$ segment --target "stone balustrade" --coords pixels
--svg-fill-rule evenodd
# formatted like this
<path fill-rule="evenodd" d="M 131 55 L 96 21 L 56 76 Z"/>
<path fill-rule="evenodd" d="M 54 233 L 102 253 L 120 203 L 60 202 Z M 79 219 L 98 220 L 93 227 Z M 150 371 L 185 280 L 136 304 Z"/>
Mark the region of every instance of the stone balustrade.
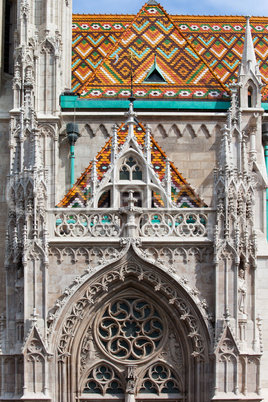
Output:
<path fill-rule="evenodd" d="M 69 209 L 60 209 L 48 211 L 49 219 L 49 235 L 50 239 L 68 238 L 72 239 L 81 238 L 109 238 L 132 237 L 134 232 L 135 237 L 156 239 L 171 238 L 191 238 L 213 240 L 213 229 L 215 225 L 215 211 L 209 208 L 203 209 L 176 209 L 172 210 L 162 209 L 151 209 L 144 212 L 139 208 L 133 208 L 133 211 L 102 209 L 95 210 L 77 209 L 73 210 Z M 129 233 L 130 220 L 132 229 L 131 234 Z"/>

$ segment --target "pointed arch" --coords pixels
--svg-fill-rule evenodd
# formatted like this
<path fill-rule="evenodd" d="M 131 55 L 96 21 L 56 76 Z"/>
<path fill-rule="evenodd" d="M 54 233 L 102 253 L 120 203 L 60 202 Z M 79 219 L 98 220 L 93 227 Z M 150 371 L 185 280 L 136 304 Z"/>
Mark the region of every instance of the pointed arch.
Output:
<path fill-rule="evenodd" d="M 97 135 L 99 131 L 105 139 L 108 139 L 109 138 L 109 134 L 106 128 L 103 124 L 100 124 L 100 125 L 97 130 L 96 135 Z"/>
<path fill-rule="evenodd" d="M 187 136 L 187 135 L 191 137 L 192 139 L 196 138 L 197 135 L 196 134 L 191 124 L 187 124 L 184 130 L 183 131 L 183 137 Z"/>
<path fill-rule="evenodd" d="M 52 137 L 54 138 L 56 134 L 55 129 L 52 125 L 46 123 L 39 126 L 40 134 L 42 136 Z"/>
<path fill-rule="evenodd" d="M 53 42 L 46 38 L 41 45 L 41 51 L 42 55 L 44 53 L 51 54 L 55 52 L 55 48 Z"/>
<path fill-rule="evenodd" d="M 178 124 L 173 124 L 171 127 L 170 132 L 173 132 L 177 138 L 183 137 L 182 136 L 182 134 L 178 126 L 176 125 Z"/>
<path fill-rule="evenodd" d="M 183 367 L 181 376 L 176 376 L 171 388 L 180 383 L 178 379 L 183 378 L 183 385 L 177 388 L 178 393 L 188 387 L 188 391 L 193 395 L 197 392 L 193 381 L 189 383 L 189 377 L 194 378 L 194 370 L 201 370 L 200 382 L 204 381 L 204 375 L 212 370 L 209 360 L 209 351 L 212 345 L 207 322 L 204 318 L 200 309 L 194 300 L 181 285 L 158 268 L 133 255 L 133 251 L 129 251 L 128 259 L 122 258 L 121 262 L 108 265 L 81 285 L 77 281 L 77 286 L 75 291 L 68 293 L 68 301 L 59 314 L 54 313 L 57 317 L 55 322 L 49 331 L 52 335 L 49 341 L 53 352 L 58 374 L 61 375 L 65 369 L 69 372 L 68 367 L 73 367 L 72 374 L 79 382 L 81 372 L 85 372 L 87 365 L 85 359 L 89 361 L 94 365 L 99 361 L 99 357 L 105 355 L 105 360 L 122 369 L 127 365 L 136 365 L 138 370 L 145 370 L 151 359 L 160 354 L 169 354 L 170 363 L 166 363 L 166 368 L 173 367 L 180 373 L 180 367 Z M 148 318 L 156 320 L 152 327 L 157 334 L 152 342 L 156 344 L 152 349 L 147 345 L 144 356 L 141 345 L 138 351 L 133 351 L 133 359 L 129 360 L 124 351 L 117 350 L 115 345 L 110 349 L 110 344 L 105 332 L 110 319 L 110 311 L 112 315 L 111 320 L 116 320 L 118 307 L 123 315 L 127 311 L 135 311 L 134 304 L 142 312 L 145 305 L 147 313 L 140 318 L 130 319 L 131 325 L 126 323 L 120 333 L 126 330 L 133 334 L 134 340 L 142 325 L 134 324 L 135 319 L 139 320 Z M 129 350 L 128 342 L 122 340 L 123 349 Z M 115 342 L 112 338 L 117 336 L 115 332 L 111 332 L 111 342 Z M 64 391 L 75 395 L 74 389 Z M 132 305 L 131 310 L 126 309 L 127 304 Z M 98 328 L 102 328 L 100 337 Z M 168 342 L 174 346 L 167 346 L 166 342 Z M 66 384 L 72 383 L 67 380 Z"/>
<path fill-rule="evenodd" d="M 109 362 L 105 361 L 101 361 L 96 364 L 88 370 L 85 373 L 81 378 L 78 385 L 80 392 L 97 398 L 101 396 L 108 396 L 112 394 L 122 395 L 122 400 L 124 397 L 124 392 L 126 387 L 125 380 L 121 373 L 117 369 L 116 367 Z"/>
<path fill-rule="evenodd" d="M 165 138 L 169 136 L 168 135 L 165 129 L 162 124 L 158 124 L 157 129 L 158 133 L 163 137 L 161 138 Z"/>
<path fill-rule="evenodd" d="M 56 315 L 56 320 L 53 324 L 53 334 L 51 341 L 53 344 L 62 345 L 57 351 L 59 359 L 62 355 L 61 351 L 69 349 L 69 338 L 64 344 L 60 342 L 59 330 L 67 323 L 71 305 L 75 310 L 80 303 L 79 299 L 84 293 L 83 300 L 84 300 L 81 313 L 85 314 L 84 310 L 88 309 L 89 305 L 93 304 L 102 297 L 106 297 L 108 291 L 110 293 L 110 287 L 115 290 L 119 286 L 120 288 L 123 280 L 126 285 L 127 279 L 131 282 L 133 278 L 139 278 L 140 286 L 149 286 L 151 290 L 155 293 L 155 291 L 160 292 L 168 303 L 170 305 L 176 306 L 181 314 L 186 314 L 183 320 L 187 324 L 188 322 L 187 317 L 190 312 L 192 319 L 198 319 L 202 323 L 198 327 L 202 333 L 201 338 L 209 339 L 208 323 L 202 318 L 202 313 L 200 309 L 195 303 L 192 298 L 182 286 L 179 281 L 173 286 L 174 279 L 154 265 L 145 261 L 136 255 L 135 251 L 129 251 L 127 259 L 123 258 L 116 263 L 106 265 L 101 271 L 91 277 L 83 283 L 79 281 L 79 285 L 76 291 L 72 293 L 72 297 L 66 301 L 66 305 Z M 206 353 L 208 350 L 203 342 L 197 342 L 194 347 L 198 349 L 195 351 L 199 354 Z M 72 331 L 76 332 L 78 315 L 73 323 Z M 186 304 L 181 304 L 184 298 Z M 61 316 L 60 320 L 57 318 Z"/>
<path fill-rule="evenodd" d="M 199 129 L 197 135 L 198 136 L 203 136 L 207 139 L 211 137 L 211 135 L 206 125 L 204 124 L 202 124 Z"/>
<path fill-rule="evenodd" d="M 157 395 L 160 397 L 164 395 L 169 395 L 169 399 L 173 397 L 181 397 L 184 393 L 184 386 L 183 381 L 181 377 L 182 373 L 175 372 L 173 367 L 167 363 L 162 361 L 157 361 L 152 364 L 144 370 L 141 374 L 137 384 L 137 393 L 143 395 Z"/>
<path fill-rule="evenodd" d="M 87 123 L 88 124 L 84 124 L 86 125 L 82 128 L 81 133 L 83 135 L 89 136 L 91 139 L 95 137 L 96 135 L 96 133 L 94 133 L 90 125 Z"/>

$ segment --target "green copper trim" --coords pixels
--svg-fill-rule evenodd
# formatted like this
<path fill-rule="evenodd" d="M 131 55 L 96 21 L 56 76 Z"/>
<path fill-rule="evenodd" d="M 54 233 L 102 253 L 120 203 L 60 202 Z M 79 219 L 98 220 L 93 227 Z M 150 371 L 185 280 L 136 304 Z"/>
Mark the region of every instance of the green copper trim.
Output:
<path fill-rule="evenodd" d="M 268 189 L 266 189 L 266 228 L 267 242 L 268 240 Z M 264 146 L 264 150 L 265 160 L 267 175 L 268 177 L 268 144 L 267 144 L 265 145 Z"/>
<path fill-rule="evenodd" d="M 75 182 L 75 160 L 74 145 L 70 145 L 70 180 L 71 188 L 72 188 Z"/>
<path fill-rule="evenodd" d="M 161 99 L 155 100 L 150 99 L 146 100 L 142 99 L 142 100 L 137 99 L 135 102 L 135 109 L 150 109 L 189 110 L 228 110 L 230 107 L 230 101 L 218 100 L 217 101 L 211 100 L 181 100 L 183 99 L 165 100 Z M 60 95 L 60 104 L 63 110 L 64 109 L 128 109 L 129 101 L 121 99 L 84 99 L 82 98 L 78 99 L 74 96 Z M 268 103 L 267 105 L 267 111 L 268 109 Z"/>
<path fill-rule="evenodd" d="M 165 83 L 166 85 L 166 79 L 165 79 L 163 74 L 161 70 L 157 64 L 156 56 L 155 54 L 154 62 L 149 72 L 143 82 L 146 83 L 154 83 L 154 82 L 149 80 L 150 76 L 156 71 L 162 79 L 163 81 L 162 83 Z M 161 84 L 161 82 L 157 82 L 157 83 Z"/>

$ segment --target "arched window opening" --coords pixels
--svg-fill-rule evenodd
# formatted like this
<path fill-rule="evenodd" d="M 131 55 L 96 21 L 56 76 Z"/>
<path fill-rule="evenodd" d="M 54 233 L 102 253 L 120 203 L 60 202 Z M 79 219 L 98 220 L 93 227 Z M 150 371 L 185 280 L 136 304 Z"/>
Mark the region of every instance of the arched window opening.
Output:
<path fill-rule="evenodd" d="M 127 167 L 125 166 L 123 166 L 120 172 L 120 180 L 130 180 L 130 173 Z"/>
<path fill-rule="evenodd" d="M 249 86 L 248 89 L 248 107 L 251 108 L 252 106 L 252 102 L 253 92 L 252 87 Z"/>
<path fill-rule="evenodd" d="M 181 392 L 180 386 L 172 370 L 165 364 L 160 361 L 149 368 L 146 372 L 143 379 L 142 383 L 138 392 L 141 394 L 154 394 L 159 396 L 162 394 L 169 395 L 180 394 Z"/>
<path fill-rule="evenodd" d="M 141 171 L 139 166 L 136 166 L 132 174 L 133 181 L 134 180 L 142 180 L 142 171 Z"/>
<path fill-rule="evenodd" d="M 131 156 L 130 157 L 125 159 L 121 167 L 119 174 L 119 179 L 122 180 L 142 180 L 142 169 L 141 167 L 135 159 Z"/>
<path fill-rule="evenodd" d="M 113 396 L 120 394 L 124 394 L 124 388 L 119 377 L 115 371 L 108 364 L 102 363 L 92 369 L 86 381 L 83 391 L 83 393 L 90 394 L 97 394 L 103 396 L 107 394 Z"/>

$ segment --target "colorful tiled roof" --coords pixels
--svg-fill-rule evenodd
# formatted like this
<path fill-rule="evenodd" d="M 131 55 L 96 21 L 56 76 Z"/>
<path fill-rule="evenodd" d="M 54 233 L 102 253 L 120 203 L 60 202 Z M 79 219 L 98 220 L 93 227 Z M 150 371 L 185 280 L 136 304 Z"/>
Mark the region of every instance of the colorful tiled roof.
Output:
<path fill-rule="evenodd" d="M 178 171 L 172 162 L 170 164 L 171 168 L 172 194 L 172 201 L 179 207 L 205 207 L 206 205 L 199 197 Z M 92 162 L 72 188 L 57 206 L 58 207 L 85 207 L 91 195 L 90 192 L 90 188 L 92 168 Z M 166 168 L 166 160 L 167 156 L 155 140 L 151 136 L 151 162 L 154 170 L 160 180 L 163 181 L 164 179 Z M 106 143 L 96 158 L 98 181 L 101 182 L 111 163 L 111 145 L 112 139 L 110 138 Z M 142 124 L 135 126 L 134 132 L 138 143 L 143 147 L 145 143 L 145 130 Z M 128 126 L 122 124 L 118 131 L 118 145 L 119 151 L 125 142 L 128 131 Z M 154 193 L 155 205 L 160 207 L 164 207 L 160 194 Z"/>
<path fill-rule="evenodd" d="M 133 62 L 134 78 L 134 93 L 137 98 L 224 98 L 229 97 L 227 84 L 237 77 L 238 67 L 242 57 L 246 21 L 245 17 L 217 16 L 169 16 L 161 5 L 150 5 L 146 3 L 139 12 L 137 16 L 125 15 L 73 15 L 73 69 L 72 90 L 80 93 L 87 98 L 125 98 L 129 97 L 131 62 L 129 55 L 130 51 L 134 56 Z M 266 62 L 268 53 L 268 18 L 262 17 L 253 17 L 251 21 L 253 40 L 263 82 L 268 84 L 268 63 Z M 155 84 L 151 83 L 143 83 L 154 63 L 155 55 L 159 67 L 164 76 L 166 83 Z M 268 100 L 267 88 L 263 88 L 263 100 Z"/>

